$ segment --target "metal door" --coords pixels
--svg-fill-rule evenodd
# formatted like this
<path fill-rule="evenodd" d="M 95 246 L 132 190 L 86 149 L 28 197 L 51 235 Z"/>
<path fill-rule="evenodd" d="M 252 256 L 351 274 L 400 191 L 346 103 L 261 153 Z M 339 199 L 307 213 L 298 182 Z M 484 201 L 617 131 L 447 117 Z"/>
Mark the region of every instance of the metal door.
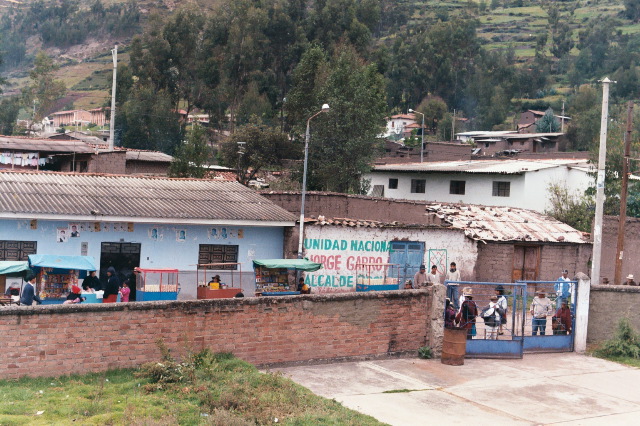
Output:
<path fill-rule="evenodd" d="M 395 241 L 391 243 L 391 250 L 389 259 L 389 263 L 399 265 L 400 288 L 408 280 L 413 280 L 414 275 L 419 271 L 420 265 L 424 263 L 425 246 L 423 242 L 415 242 Z"/>
<path fill-rule="evenodd" d="M 577 298 L 577 281 L 568 281 L 564 282 L 556 281 L 519 281 L 526 285 L 526 314 L 524 324 L 524 352 L 573 352 L 575 328 L 575 309 Z M 544 319 L 534 319 L 531 312 L 533 300 L 539 291 L 543 291 L 551 306 L 550 315 L 546 315 Z M 571 311 L 570 326 L 566 326 L 560 321 L 554 321 L 563 297 L 563 292 L 568 301 L 568 307 Z"/>
<path fill-rule="evenodd" d="M 465 288 L 471 288 L 474 301 L 478 310 L 478 315 L 475 319 L 475 334 L 466 340 L 466 358 L 523 358 L 523 333 L 524 303 L 526 291 L 526 284 L 514 283 L 472 282 L 459 282 L 460 293 Z M 503 294 L 507 301 L 508 310 L 506 316 L 506 323 L 492 336 L 491 328 L 486 326 L 481 314 L 483 308 L 489 304 L 491 296 L 495 294 L 497 286 L 502 286 Z"/>

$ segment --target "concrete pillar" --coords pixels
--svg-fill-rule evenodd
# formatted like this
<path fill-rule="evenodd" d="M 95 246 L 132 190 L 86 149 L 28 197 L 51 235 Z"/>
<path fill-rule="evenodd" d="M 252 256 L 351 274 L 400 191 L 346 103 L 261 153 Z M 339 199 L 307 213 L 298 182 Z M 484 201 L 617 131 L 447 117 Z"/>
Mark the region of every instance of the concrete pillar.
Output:
<path fill-rule="evenodd" d="M 573 279 L 578 281 L 576 310 L 575 315 L 574 350 L 575 352 L 584 353 L 586 350 L 588 323 L 590 296 L 590 288 L 591 284 L 590 279 L 585 273 L 578 272 Z"/>
<path fill-rule="evenodd" d="M 442 351 L 444 328 L 444 314 L 446 295 L 446 286 L 440 284 L 436 284 L 429 288 L 432 298 L 431 308 L 427 318 L 430 323 L 428 326 L 429 332 L 428 341 L 433 353 L 434 357 L 440 357 Z"/>

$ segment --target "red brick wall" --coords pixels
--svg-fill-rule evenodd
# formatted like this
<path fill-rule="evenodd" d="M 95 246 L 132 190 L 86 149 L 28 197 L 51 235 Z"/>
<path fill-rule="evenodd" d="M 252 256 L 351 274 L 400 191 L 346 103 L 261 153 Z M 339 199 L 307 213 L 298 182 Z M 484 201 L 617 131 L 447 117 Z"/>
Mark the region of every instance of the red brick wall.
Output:
<path fill-rule="evenodd" d="M 271 364 L 357 357 L 376 357 L 412 351 L 428 343 L 432 289 L 427 290 L 235 299 L 223 299 L 177 302 L 154 302 L 105 305 L 101 304 L 13 307 L 0 310 L 0 335 L 5 336 L 0 354 L 0 379 L 26 376 L 53 376 L 81 372 L 96 372 L 119 367 L 132 367 L 161 358 L 156 341 L 161 338 L 177 357 L 188 351 L 197 351 L 207 347 L 216 352 L 231 352 L 240 358 L 255 364 Z"/>

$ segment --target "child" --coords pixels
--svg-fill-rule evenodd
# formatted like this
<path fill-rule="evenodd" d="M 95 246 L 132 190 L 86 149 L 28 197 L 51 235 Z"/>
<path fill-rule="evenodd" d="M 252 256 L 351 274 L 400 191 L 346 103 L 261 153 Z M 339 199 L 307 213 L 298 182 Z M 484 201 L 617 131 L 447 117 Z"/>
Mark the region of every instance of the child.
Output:
<path fill-rule="evenodd" d="M 456 311 L 453 306 L 450 299 L 448 298 L 446 299 L 445 316 L 445 328 L 453 328 L 456 315 Z"/>
<path fill-rule="evenodd" d="M 62 303 L 65 304 L 73 304 L 80 303 L 85 300 L 85 298 L 81 296 L 81 288 L 76 285 L 72 285 L 72 287 L 71 291 L 67 297 L 67 299 Z"/>
<path fill-rule="evenodd" d="M 121 295 L 121 302 L 129 302 L 130 288 L 129 289 L 127 282 L 123 283 L 122 287 L 119 291 L 119 292 Z"/>

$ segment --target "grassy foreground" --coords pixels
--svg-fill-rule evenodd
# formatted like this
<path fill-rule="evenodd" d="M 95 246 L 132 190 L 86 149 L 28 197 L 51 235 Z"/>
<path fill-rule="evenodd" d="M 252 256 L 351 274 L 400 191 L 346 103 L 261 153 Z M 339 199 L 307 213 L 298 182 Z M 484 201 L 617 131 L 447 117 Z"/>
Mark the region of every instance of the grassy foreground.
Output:
<path fill-rule="evenodd" d="M 114 370 L 105 373 L 68 376 L 57 378 L 22 379 L 15 381 L 0 381 L 0 425 L 65 424 L 127 424 L 152 425 L 185 424 L 242 425 L 269 424 L 304 425 L 380 425 L 377 420 L 346 408 L 337 402 L 315 395 L 307 389 L 277 374 L 261 373 L 255 367 L 228 354 L 215 354 L 204 350 L 181 363 L 167 357 L 161 362 L 147 364 L 139 369 Z"/>

